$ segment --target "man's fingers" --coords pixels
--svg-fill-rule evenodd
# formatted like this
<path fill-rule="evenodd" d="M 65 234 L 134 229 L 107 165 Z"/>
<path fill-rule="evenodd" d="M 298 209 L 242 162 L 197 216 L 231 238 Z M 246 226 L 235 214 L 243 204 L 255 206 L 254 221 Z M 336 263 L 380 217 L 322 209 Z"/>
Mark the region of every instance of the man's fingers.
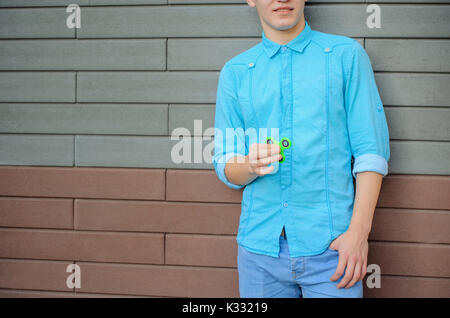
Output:
<path fill-rule="evenodd" d="M 281 149 L 279 145 L 275 144 L 258 144 L 256 156 L 256 159 L 261 159 L 267 157 L 269 157 L 275 154 L 280 153 Z"/>
<path fill-rule="evenodd" d="M 269 166 L 271 167 L 265 166 L 263 167 L 259 167 L 255 169 L 255 170 L 257 174 L 257 175 L 261 176 L 269 173 L 273 171 L 274 170 L 274 166 Z"/>
<path fill-rule="evenodd" d="M 354 261 L 351 259 L 350 258 L 345 269 L 345 274 L 341 281 L 340 281 L 336 287 L 339 288 L 341 288 L 347 285 L 348 283 L 352 278 L 354 273 L 355 265 L 356 265 Z"/>
<path fill-rule="evenodd" d="M 343 275 L 347 261 L 347 257 L 339 253 L 339 259 L 337 267 L 335 273 L 331 276 L 330 280 L 335 281 L 337 280 Z"/>
<path fill-rule="evenodd" d="M 281 154 L 275 154 L 275 155 L 268 157 L 260 159 L 258 159 L 257 164 L 258 167 L 268 166 L 267 165 L 273 162 L 279 161 L 282 157 L 281 158 Z"/>
<path fill-rule="evenodd" d="M 362 266 L 362 268 L 360 276 L 360 280 L 363 280 L 366 275 L 367 271 L 367 260 L 365 260 Z"/>
<path fill-rule="evenodd" d="M 362 263 L 357 263 L 355 267 L 355 268 L 354 272 L 353 277 L 350 282 L 345 288 L 349 288 L 351 287 L 360 280 L 360 276 L 362 265 Z"/>

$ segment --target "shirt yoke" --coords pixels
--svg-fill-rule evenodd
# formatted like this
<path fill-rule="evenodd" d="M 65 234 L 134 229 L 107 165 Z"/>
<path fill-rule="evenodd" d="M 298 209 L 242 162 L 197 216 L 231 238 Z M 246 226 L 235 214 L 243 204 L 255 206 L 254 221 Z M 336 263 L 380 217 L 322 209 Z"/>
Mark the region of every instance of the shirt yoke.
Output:
<path fill-rule="evenodd" d="M 324 53 L 326 48 L 329 52 L 333 52 L 340 57 L 336 59 L 341 61 L 344 72 L 347 75 L 350 69 L 352 60 L 355 50 L 363 48 L 358 41 L 348 36 L 328 33 L 315 30 L 312 30 L 311 36 L 311 40 L 308 46 L 317 46 Z M 245 66 L 256 64 L 258 59 L 264 52 L 263 42 L 261 40 L 260 42 L 246 50 L 233 57 L 225 63 L 224 67 L 227 66 L 236 70 L 236 67 Z"/>
<path fill-rule="evenodd" d="M 311 41 L 308 45 L 314 44 L 321 48 L 321 49 L 330 48 L 331 50 L 336 49 L 340 46 L 343 46 L 342 50 L 347 50 L 351 51 L 353 46 L 358 41 L 352 38 L 347 36 L 328 33 L 322 32 L 316 30 L 312 30 Z M 229 60 L 224 64 L 234 65 L 238 65 L 247 64 L 252 62 L 256 60 L 263 51 L 263 44 L 261 40 L 260 42 L 248 49 L 240 53 Z"/>

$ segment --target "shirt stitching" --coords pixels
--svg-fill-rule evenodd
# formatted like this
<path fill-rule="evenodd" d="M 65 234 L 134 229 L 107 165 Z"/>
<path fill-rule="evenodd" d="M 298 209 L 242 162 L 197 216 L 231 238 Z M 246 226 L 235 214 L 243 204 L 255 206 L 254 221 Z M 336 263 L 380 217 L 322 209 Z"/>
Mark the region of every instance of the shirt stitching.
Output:
<path fill-rule="evenodd" d="M 326 56 L 326 94 L 326 123 L 327 127 L 326 142 L 326 153 L 325 170 L 326 168 L 325 174 L 326 192 L 327 210 L 328 208 L 329 223 L 330 237 L 334 236 L 333 235 L 334 227 L 332 213 L 330 205 L 329 196 L 329 171 L 328 167 L 329 155 L 329 102 L 330 104 L 329 97 L 329 85 L 330 87 L 329 79 L 330 57 L 330 53 L 327 53 Z"/>

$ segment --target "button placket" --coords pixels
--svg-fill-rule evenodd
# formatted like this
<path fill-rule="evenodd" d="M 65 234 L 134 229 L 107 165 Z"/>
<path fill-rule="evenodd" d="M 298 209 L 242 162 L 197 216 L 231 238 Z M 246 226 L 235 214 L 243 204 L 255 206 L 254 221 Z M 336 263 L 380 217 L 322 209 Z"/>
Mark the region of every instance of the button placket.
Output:
<path fill-rule="evenodd" d="M 292 137 L 292 101 L 293 103 L 292 94 L 292 69 L 291 65 L 292 51 L 287 49 L 287 54 L 282 54 L 281 58 L 282 62 L 282 90 L 281 88 L 282 96 L 282 120 L 280 130 L 280 139 L 286 137 L 293 142 Z M 285 158 L 284 163 L 280 166 L 281 180 L 281 189 L 284 190 L 291 184 L 292 164 L 291 156 L 292 146 L 283 151 Z"/>
<path fill-rule="evenodd" d="M 282 113 L 280 127 L 280 140 L 286 137 L 293 143 L 292 136 L 292 104 L 293 100 L 292 95 L 292 69 L 291 65 L 292 61 L 292 51 L 285 47 L 282 48 L 286 48 L 280 56 L 281 60 L 281 107 Z M 284 213 L 283 214 L 284 223 L 289 222 L 289 208 L 290 192 L 289 185 L 291 184 L 292 164 L 291 156 L 292 146 L 283 150 L 285 158 L 284 162 L 280 165 L 281 189 L 281 208 Z"/>

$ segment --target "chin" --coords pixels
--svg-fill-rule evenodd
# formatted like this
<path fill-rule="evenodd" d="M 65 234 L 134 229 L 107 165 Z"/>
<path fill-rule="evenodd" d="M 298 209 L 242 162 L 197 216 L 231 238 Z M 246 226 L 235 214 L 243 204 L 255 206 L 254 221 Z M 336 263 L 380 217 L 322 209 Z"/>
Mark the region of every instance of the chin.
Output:
<path fill-rule="evenodd" d="M 278 30 L 286 30 L 292 28 L 294 25 L 294 21 L 284 21 L 284 23 L 276 23 L 272 24 L 275 25 Z"/>

